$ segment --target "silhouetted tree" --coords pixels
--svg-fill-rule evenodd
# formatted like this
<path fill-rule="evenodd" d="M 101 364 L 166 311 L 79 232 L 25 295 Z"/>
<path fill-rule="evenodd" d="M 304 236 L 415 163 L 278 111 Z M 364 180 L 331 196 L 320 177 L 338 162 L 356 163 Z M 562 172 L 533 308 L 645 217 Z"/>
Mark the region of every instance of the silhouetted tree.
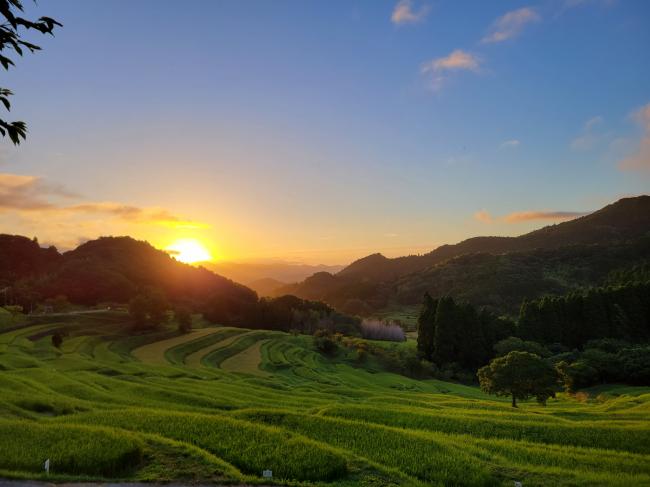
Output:
<path fill-rule="evenodd" d="M 21 57 L 26 50 L 33 52 L 42 49 L 37 45 L 24 40 L 24 30 L 33 30 L 43 34 L 53 35 L 53 31 L 56 25 L 62 27 L 62 24 L 49 17 L 41 17 L 35 21 L 31 21 L 16 14 L 23 11 L 23 6 L 21 0 L 0 0 L 0 16 L 4 17 L 5 22 L 0 25 L 0 63 L 7 71 L 15 62 L 9 57 L 7 51 L 11 51 Z M 7 135 L 14 145 L 20 144 L 21 140 L 26 138 L 27 129 L 26 122 L 20 121 L 8 122 L 0 118 L 0 133 L 3 137 Z M 11 107 L 9 97 L 13 94 L 11 90 L 0 87 L 0 101 L 8 112 Z"/>
<path fill-rule="evenodd" d="M 505 356 L 491 360 L 490 364 L 479 369 L 478 374 L 481 389 L 485 392 L 499 396 L 512 396 L 512 407 L 517 407 L 517 400 L 524 400 L 534 395 L 539 403 L 544 404 L 549 397 L 554 397 L 558 383 L 558 374 L 553 366 L 538 356 L 527 352 L 514 351 Z"/>
<path fill-rule="evenodd" d="M 174 312 L 175 318 L 177 322 L 179 331 L 182 333 L 188 333 L 192 328 L 192 318 L 190 312 L 187 307 L 180 306 L 176 308 Z"/>

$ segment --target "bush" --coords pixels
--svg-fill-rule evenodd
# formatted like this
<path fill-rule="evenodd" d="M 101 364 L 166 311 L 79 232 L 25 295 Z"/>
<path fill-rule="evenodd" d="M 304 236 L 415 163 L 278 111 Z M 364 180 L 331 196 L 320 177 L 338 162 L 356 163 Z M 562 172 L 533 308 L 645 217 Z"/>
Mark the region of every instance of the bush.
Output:
<path fill-rule="evenodd" d="M 325 330 L 317 330 L 314 334 L 314 344 L 317 350 L 322 353 L 328 355 L 332 355 L 337 351 L 338 347 L 337 343 L 333 340 L 330 334 Z"/>
<path fill-rule="evenodd" d="M 645 347 L 631 348 L 619 351 L 618 357 L 622 364 L 623 373 L 626 380 L 633 384 L 650 386 L 650 346 Z"/>
<path fill-rule="evenodd" d="M 536 342 L 523 340 L 517 337 L 509 337 L 496 343 L 493 348 L 497 355 L 498 356 L 504 356 L 513 351 L 528 352 L 543 357 L 549 357 L 551 354 L 547 348 Z"/>
<path fill-rule="evenodd" d="M 51 339 L 52 345 L 57 348 L 60 348 L 63 342 L 63 337 L 61 333 L 60 332 L 56 332 L 52 335 Z"/>
<path fill-rule="evenodd" d="M 574 392 L 581 388 L 588 387 L 597 383 L 599 378 L 599 372 L 585 361 L 579 360 L 569 365 L 567 362 L 560 362 L 556 367 L 560 376 L 560 379 L 564 387 L 567 392 Z"/>

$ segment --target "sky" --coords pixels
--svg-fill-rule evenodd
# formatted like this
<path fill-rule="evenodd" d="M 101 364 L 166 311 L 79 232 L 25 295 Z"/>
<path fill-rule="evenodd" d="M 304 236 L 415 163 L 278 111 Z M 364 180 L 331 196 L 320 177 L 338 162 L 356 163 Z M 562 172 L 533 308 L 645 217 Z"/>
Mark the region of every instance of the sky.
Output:
<path fill-rule="evenodd" d="M 650 193 L 650 2 L 643 0 L 541 0 L 537 1 L 377 0 L 317 1 L 295 0 L 187 0 L 43 0 L 27 7 L 27 16 L 50 15 L 65 25 L 51 38 L 31 37 L 44 51 L 18 59 L 1 84 L 13 90 L 11 119 L 28 121 L 29 138 L 16 149 L 5 139 L 0 141 L 0 233 L 24 234 L 64 250 L 101 235 L 130 235 L 164 248 L 179 240 L 196 239 L 206 246 L 215 260 L 255 261 L 275 259 L 307 263 L 344 264 L 375 251 L 390 256 L 420 253 L 476 235 L 516 235 L 593 211 L 622 197 Z"/>

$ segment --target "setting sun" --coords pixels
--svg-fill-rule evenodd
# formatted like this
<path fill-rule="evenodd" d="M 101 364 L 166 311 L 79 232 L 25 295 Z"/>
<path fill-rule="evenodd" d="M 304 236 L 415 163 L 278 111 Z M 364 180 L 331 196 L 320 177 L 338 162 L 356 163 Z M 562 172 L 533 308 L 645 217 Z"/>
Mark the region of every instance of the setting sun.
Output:
<path fill-rule="evenodd" d="M 191 264 L 199 262 L 210 261 L 212 258 L 211 254 L 203 244 L 197 240 L 193 239 L 179 239 L 165 249 L 176 259 L 185 263 Z"/>

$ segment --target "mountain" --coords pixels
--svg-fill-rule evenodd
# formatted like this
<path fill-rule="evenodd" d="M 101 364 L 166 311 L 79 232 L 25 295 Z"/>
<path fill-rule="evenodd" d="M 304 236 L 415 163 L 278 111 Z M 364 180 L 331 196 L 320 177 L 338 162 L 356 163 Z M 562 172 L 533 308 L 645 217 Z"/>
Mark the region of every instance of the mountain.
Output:
<path fill-rule="evenodd" d="M 0 234 L 0 288 L 17 280 L 34 276 L 48 271 L 61 262 L 62 257 L 58 252 L 55 247 L 41 248 L 36 240 L 22 236 L 14 235 Z"/>
<path fill-rule="evenodd" d="M 277 290 L 281 288 L 287 284 L 272 278 L 261 278 L 246 284 L 252 289 L 257 292 L 260 297 L 264 297 L 273 296 Z"/>
<path fill-rule="evenodd" d="M 162 290 L 171 302 L 203 302 L 215 296 L 240 303 L 252 303 L 257 301 L 256 293 L 250 289 L 201 267 L 194 267 L 180 262 L 145 242 L 126 237 L 103 237 L 83 244 L 71 251 L 61 254 L 53 248 L 41 250 L 37 243 L 23 237 L 13 236 L 1 236 L 0 243 L 0 281 L 17 289 L 24 288 L 40 299 L 64 294 L 72 303 L 91 305 L 100 302 L 127 302 L 139 291 L 148 287 L 154 287 Z"/>
<path fill-rule="evenodd" d="M 204 264 L 207 268 L 219 274 L 238 282 L 244 283 L 252 287 L 252 283 L 259 280 L 269 278 L 282 283 L 287 283 L 301 281 L 313 274 L 320 272 L 324 272 L 335 273 L 341 270 L 344 266 L 330 265 L 311 265 L 277 261 L 279 262 L 247 263 L 229 262 L 207 263 Z"/>
<path fill-rule="evenodd" d="M 545 227 L 518 237 L 474 237 L 453 245 L 444 245 L 426 254 L 391 258 L 376 253 L 356 261 L 335 275 L 316 274 L 300 283 L 289 285 L 279 289 L 276 293 L 289 293 L 306 298 L 323 300 L 344 310 L 349 307 L 357 309 L 360 300 L 371 308 L 378 309 L 392 303 L 413 304 L 419 302 L 424 291 L 428 291 L 435 295 L 451 294 L 466 298 L 476 304 L 489 306 L 501 311 L 511 312 L 520 302 L 522 297 L 536 297 L 545 293 L 562 292 L 584 285 L 597 284 L 590 279 L 604 279 L 608 272 L 627 266 L 647 257 L 643 251 L 650 229 L 650 195 L 620 200 L 586 216 L 570 221 Z M 575 255 L 570 249 L 575 246 Z"/>

